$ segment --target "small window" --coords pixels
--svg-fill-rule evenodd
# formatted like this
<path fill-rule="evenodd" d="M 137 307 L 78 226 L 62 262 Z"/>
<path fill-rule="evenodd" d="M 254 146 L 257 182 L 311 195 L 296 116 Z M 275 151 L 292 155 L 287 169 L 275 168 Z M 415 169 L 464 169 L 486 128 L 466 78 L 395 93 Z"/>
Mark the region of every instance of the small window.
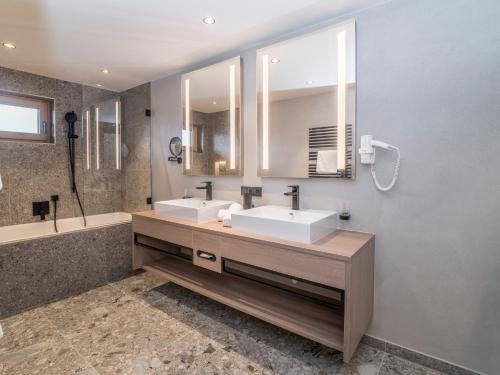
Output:
<path fill-rule="evenodd" d="M 49 143 L 53 141 L 53 101 L 50 99 L 27 96 L 15 94 L 0 92 L 0 140 L 25 141 Z"/>

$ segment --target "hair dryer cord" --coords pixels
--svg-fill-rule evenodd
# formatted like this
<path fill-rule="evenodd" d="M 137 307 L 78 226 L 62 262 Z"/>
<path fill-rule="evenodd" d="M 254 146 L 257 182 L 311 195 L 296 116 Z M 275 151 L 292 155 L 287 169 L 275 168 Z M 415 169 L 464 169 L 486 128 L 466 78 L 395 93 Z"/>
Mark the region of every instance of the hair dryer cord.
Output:
<path fill-rule="evenodd" d="M 397 152 L 397 158 L 396 162 L 393 176 L 392 180 L 389 185 L 385 187 L 381 186 L 376 176 L 375 167 L 374 168 L 375 163 L 374 162 L 371 166 L 371 173 L 375 184 L 377 188 L 381 191 L 385 192 L 391 190 L 395 184 L 398 177 L 400 164 L 400 149 L 394 146 L 390 146 L 389 149 Z M 374 158 L 375 156 L 375 148 L 374 150 Z"/>

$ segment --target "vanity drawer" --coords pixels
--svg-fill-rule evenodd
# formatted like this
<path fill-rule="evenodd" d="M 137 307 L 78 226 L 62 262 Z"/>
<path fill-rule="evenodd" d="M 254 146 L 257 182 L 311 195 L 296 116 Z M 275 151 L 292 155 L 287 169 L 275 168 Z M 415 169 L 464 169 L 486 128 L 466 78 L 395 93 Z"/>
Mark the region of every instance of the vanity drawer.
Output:
<path fill-rule="evenodd" d="M 253 242 L 228 238 L 224 238 L 220 243 L 221 254 L 225 258 L 299 278 L 340 289 L 345 289 L 345 263 L 332 259 L 303 253 L 274 246 L 258 244 Z"/>
<path fill-rule="evenodd" d="M 193 234 L 193 264 L 222 274 L 222 267 L 220 247 L 220 236 L 195 231 Z"/>
<path fill-rule="evenodd" d="M 164 241 L 189 248 L 193 248 L 193 232 L 192 230 L 165 223 L 160 221 L 150 220 L 146 218 L 135 217 L 133 221 L 133 231 L 147 236 L 163 240 Z"/>

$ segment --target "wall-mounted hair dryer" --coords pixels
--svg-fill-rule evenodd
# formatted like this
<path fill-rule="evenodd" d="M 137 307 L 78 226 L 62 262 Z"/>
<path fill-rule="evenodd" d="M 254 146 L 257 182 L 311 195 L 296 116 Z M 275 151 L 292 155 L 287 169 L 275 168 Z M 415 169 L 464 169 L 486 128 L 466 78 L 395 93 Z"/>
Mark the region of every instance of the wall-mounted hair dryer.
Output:
<path fill-rule="evenodd" d="M 374 140 L 372 135 L 362 135 L 361 138 L 361 146 L 359 150 L 359 153 L 361 157 L 361 164 L 367 164 L 371 165 L 371 173 L 375 184 L 378 189 L 382 191 L 389 191 L 395 184 L 398 176 L 400 164 L 400 152 L 399 148 L 383 142 L 376 140 Z M 397 158 L 394 172 L 392 180 L 390 184 L 385 187 L 381 186 L 377 179 L 376 174 L 374 169 L 375 159 L 375 147 L 381 148 L 385 150 L 391 151 L 395 151 L 397 154 Z"/>

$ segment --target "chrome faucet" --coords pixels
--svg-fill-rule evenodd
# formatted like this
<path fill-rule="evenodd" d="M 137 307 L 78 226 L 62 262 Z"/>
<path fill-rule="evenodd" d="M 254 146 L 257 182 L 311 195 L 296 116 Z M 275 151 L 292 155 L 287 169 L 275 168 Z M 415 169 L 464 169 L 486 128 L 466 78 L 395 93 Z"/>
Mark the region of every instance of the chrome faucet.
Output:
<path fill-rule="evenodd" d="M 291 185 L 287 187 L 290 187 L 292 190 L 293 191 L 284 193 L 285 196 L 292 196 L 292 210 L 299 210 L 299 185 Z"/>
<path fill-rule="evenodd" d="M 212 199 L 212 182 L 210 181 L 204 181 L 200 183 L 202 183 L 206 185 L 204 186 L 196 187 L 196 189 L 202 190 L 206 190 L 206 199 L 207 201 L 211 201 Z"/>

